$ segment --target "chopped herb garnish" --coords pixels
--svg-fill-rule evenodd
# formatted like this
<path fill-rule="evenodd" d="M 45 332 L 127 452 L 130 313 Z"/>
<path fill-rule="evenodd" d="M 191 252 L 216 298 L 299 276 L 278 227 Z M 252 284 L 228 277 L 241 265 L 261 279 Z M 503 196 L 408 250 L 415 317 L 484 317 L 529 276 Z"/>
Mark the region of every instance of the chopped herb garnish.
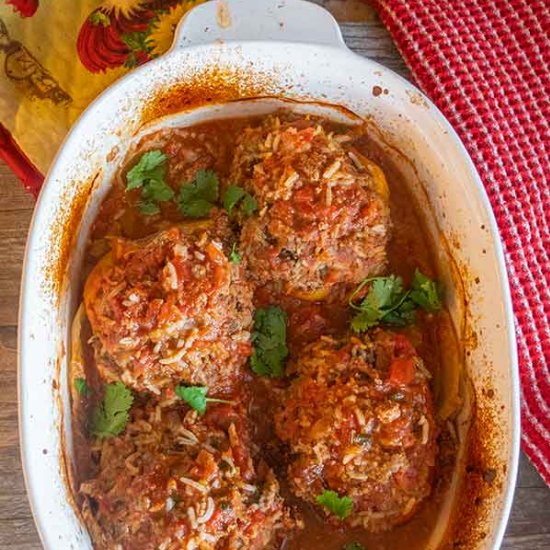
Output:
<path fill-rule="evenodd" d="M 222 200 L 224 209 L 229 213 L 230 213 L 240 200 L 245 196 L 246 192 L 242 187 L 235 185 L 230 185 L 226 190 L 223 196 Z"/>
<path fill-rule="evenodd" d="M 89 390 L 85 379 L 81 377 L 75 379 L 74 384 L 77 391 L 79 395 L 83 397 L 87 395 Z"/>
<path fill-rule="evenodd" d="M 404 290 L 402 278 L 398 276 L 392 275 L 385 277 L 373 277 L 365 279 L 352 294 L 349 301 L 350 306 L 358 312 L 351 322 L 352 329 L 358 332 L 367 330 L 379 324 L 384 324 L 398 326 L 404 326 L 415 322 L 415 310 L 419 307 L 433 313 L 442 307 L 437 284 L 416 269 L 411 289 Z M 354 303 L 354 298 L 369 284 L 368 292 L 359 304 Z"/>
<path fill-rule="evenodd" d="M 202 415 L 206 412 L 206 407 L 208 402 L 226 403 L 230 404 L 234 403 L 231 401 L 207 397 L 208 387 L 204 386 L 180 386 L 175 387 L 176 394 L 192 408 Z"/>
<path fill-rule="evenodd" d="M 267 308 L 256 310 L 254 317 L 254 327 L 252 335 L 252 341 L 254 349 L 251 359 L 251 368 L 257 374 L 262 376 L 279 377 L 284 376 L 284 363 L 288 353 L 288 349 L 286 343 L 286 314 L 282 309 L 276 306 L 271 306 Z"/>
<path fill-rule="evenodd" d="M 133 393 L 120 382 L 115 382 L 106 385 L 103 400 L 96 408 L 92 416 L 91 431 L 96 437 L 105 438 L 119 435 L 125 428 L 129 418 L 129 411 L 133 402 Z"/>
<path fill-rule="evenodd" d="M 229 261 L 232 263 L 239 264 L 241 261 L 241 257 L 238 252 L 236 246 L 236 244 L 233 244 L 231 251 L 229 255 Z"/>
<path fill-rule="evenodd" d="M 153 215 L 159 213 L 160 209 L 158 205 L 153 202 L 142 202 L 138 205 L 140 212 L 141 212 L 146 215 Z"/>
<path fill-rule="evenodd" d="M 326 508 L 341 519 L 347 518 L 351 512 L 353 507 L 353 502 L 351 498 L 347 496 L 340 497 L 335 491 L 328 490 L 324 490 L 323 493 L 316 498 L 316 502 Z"/>
<path fill-rule="evenodd" d="M 258 208 L 258 205 L 256 199 L 242 187 L 235 185 L 230 185 L 225 192 L 222 199 L 223 205 L 228 214 L 231 214 L 234 208 L 237 208 L 247 216 L 251 216 Z"/>
<path fill-rule="evenodd" d="M 143 188 L 142 192 L 143 198 L 147 201 L 152 201 L 163 202 L 171 200 L 174 196 L 174 192 L 172 188 L 167 185 L 164 181 L 150 180 Z"/>
<path fill-rule="evenodd" d="M 207 217 L 219 197 L 219 182 L 217 174 L 211 170 L 198 170 L 193 181 L 182 185 L 178 199 L 178 205 L 182 214 L 188 217 L 195 218 Z"/>
<path fill-rule="evenodd" d="M 410 299 L 426 311 L 433 312 L 440 310 L 442 306 L 439 289 L 437 283 L 427 277 L 417 269 L 411 286 Z"/>
<path fill-rule="evenodd" d="M 139 205 L 139 209 L 143 214 L 150 215 L 158 213 L 160 209 L 157 203 L 171 200 L 174 196 L 174 192 L 170 186 L 165 181 L 167 156 L 161 150 L 152 150 L 143 154 L 138 162 L 127 174 L 127 190 L 137 189 L 140 188 L 143 200 Z"/>
<path fill-rule="evenodd" d="M 256 199 L 251 195 L 247 193 L 244 198 L 241 204 L 241 208 L 245 215 L 249 217 L 258 210 L 258 204 Z"/>
<path fill-rule="evenodd" d="M 362 545 L 356 542 L 352 543 L 347 545 L 343 547 L 343 550 L 367 550 Z"/>
<path fill-rule="evenodd" d="M 163 180 L 165 176 L 165 165 L 167 157 L 161 150 L 152 150 L 143 154 L 138 162 L 127 174 L 127 190 L 129 190 L 142 187 L 148 180 Z"/>

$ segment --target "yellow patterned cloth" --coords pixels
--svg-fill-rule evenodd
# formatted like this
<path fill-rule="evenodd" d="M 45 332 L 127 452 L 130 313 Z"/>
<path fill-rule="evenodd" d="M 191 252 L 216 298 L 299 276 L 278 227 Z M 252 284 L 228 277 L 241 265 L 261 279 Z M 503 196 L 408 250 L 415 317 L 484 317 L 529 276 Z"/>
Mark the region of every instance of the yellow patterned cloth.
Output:
<path fill-rule="evenodd" d="M 203 0 L 10 0 L 0 1 L 0 154 L 31 190 L 38 187 L 65 135 L 78 116 L 95 97 L 112 82 L 136 66 L 164 52 L 170 47 L 175 27 L 183 15 L 192 7 Z"/>

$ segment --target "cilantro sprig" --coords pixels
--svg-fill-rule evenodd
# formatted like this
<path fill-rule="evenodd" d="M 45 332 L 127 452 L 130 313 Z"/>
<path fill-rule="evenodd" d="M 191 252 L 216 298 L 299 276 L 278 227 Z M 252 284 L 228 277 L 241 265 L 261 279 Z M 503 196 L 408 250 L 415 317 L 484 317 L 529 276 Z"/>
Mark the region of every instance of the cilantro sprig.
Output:
<path fill-rule="evenodd" d="M 254 328 L 252 334 L 252 341 L 254 349 L 251 359 L 251 367 L 254 372 L 260 376 L 279 377 L 284 376 L 284 364 L 285 360 L 288 355 L 288 348 L 286 344 L 286 326 L 287 318 L 285 312 L 280 308 L 276 306 L 271 306 L 267 308 L 256 310 L 254 317 Z"/>
<path fill-rule="evenodd" d="M 184 386 L 180 385 L 175 388 L 176 395 L 186 402 L 190 407 L 197 411 L 200 415 L 204 415 L 206 411 L 207 403 L 223 403 L 232 404 L 232 401 L 207 397 L 208 390 L 208 386 Z"/>
<path fill-rule="evenodd" d="M 178 206 L 181 213 L 185 216 L 192 218 L 199 218 L 206 217 L 214 207 L 219 197 L 219 180 L 217 174 L 211 170 L 198 170 L 192 181 L 181 186 L 178 198 Z"/>
<path fill-rule="evenodd" d="M 258 208 L 258 204 L 255 198 L 243 188 L 237 185 L 229 185 L 224 193 L 222 200 L 223 207 L 224 207 L 228 214 L 231 214 L 235 208 L 249 218 Z"/>
<path fill-rule="evenodd" d="M 236 264 L 240 264 L 241 260 L 241 257 L 237 249 L 237 247 L 235 243 L 234 243 L 231 250 L 228 258 L 230 262 Z"/>
<path fill-rule="evenodd" d="M 174 191 L 166 182 L 166 166 L 167 156 L 160 150 L 152 150 L 143 154 L 135 166 L 128 172 L 126 178 L 127 182 L 126 191 L 141 189 L 142 200 L 139 204 L 140 211 L 146 215 L 154 215 L 161 211 L 159 203 L 175 199 L 179 210 L 184 216 L 191 218 L 200 218 L 207 217 L 212 209 L 220 203 L 220 188 L 218 175 L 213 170 L 205 169 L 198 170 L 192 180 L 182 185 L 176 198 Z M 237 210 L 246 216 L 250 216 L 259 208 L 256 199 L 242 187 L 235 185 L 230 185 L 224 193 L 221 202 L 229 215 Z"/>
<path fill-rule="evenodd" d="M 166 165 L 167 157 L 161 150 L 152 150 L 143 154 L 136 165 L 127 173 L 127 190 L 141 189 L 142 200 L 139 205 L 140 210 L 143 214 L 150 215 L 160 212 L 159 203 L 169 201 L 174 198 L 174 191 L 166 182 Z"/>
<path fill-rule="evenodd" d="M 120 382 L 106 384 L 103 400 L 98 404 L 93 413 L 91 424 L 91 431 L 94 436 L 101 438 L 106 438 L 116 436 L 123 432 L 129 419 L 129 411 L 132 405 L 134 398 L 132 392 Z"/>
<path fill-rule="evenodd" d="M 344 519 L 348 517 L 352 511 L 353 507 L 353 502 L 351 498 L 347 496 L 340 497 L 335 491 L 329 490 L 325 490 L 320 495 L 316 497 L 316 503 L 326 508 L 335 515 L 341 519 Z"/>
<path fill-rule="evenodd" d="M 411 287 L 410 296 L 411 300 L 426 311 L 431 312 L 436 312 L 442 308 L 442 304 L 440 294 L 440 290 L 437 283 L 426 276 L 417 269 L 414 276 Z"/>
<path fill-rule="evenodd" d="M 401 277 L 393 275 L 385 277 L 370 277 L 361 282 L 349 298 L 349 305 L 358 312 L 351 321 L 351 328 L 357 332 L 365 331 L 380 324 L 403 326 L 414 323 L 416 311 L 419 307 L 430 312 L 435 312 L 441 309 L 442 305 L 437 283 L 416 269 L 410 289 L 405 289 Z M 355 303 L 355 298 L 368 284 L 368 290 L 364 298 L 359 303 Z"/>

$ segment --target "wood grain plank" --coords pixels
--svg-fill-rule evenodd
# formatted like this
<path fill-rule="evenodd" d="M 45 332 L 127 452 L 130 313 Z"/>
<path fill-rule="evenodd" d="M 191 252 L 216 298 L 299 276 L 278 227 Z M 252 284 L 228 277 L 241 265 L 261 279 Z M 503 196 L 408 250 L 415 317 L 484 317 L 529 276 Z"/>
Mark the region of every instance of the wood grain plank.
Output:
<path fill-rule="evenodd" d="M 329 10 L 338 22 L 368 22 L 379 19 L 375 10 L 375 9 L 363 0 L 313 0 L 313 1 Z"/>
<path fill-rule="evenodd" d="M 546 487 L 531 487 L 529 488 L 516 488 L 514 504 L 507 532 L 508 537 L 515 537 L 533 534 L 541 535 L 542 534 L 550 535 L 550 525 L 549 517 L 550 505 L 550 490 Z M 546 539 L 550 549 L 550 536 Z"/>
<path fill-rule="evenodd" d="M 3 338 L 8 334 L 2 331 L 5 326 L 11 326 L 11 336 L 10 340 L 15 350 L 16 329 L 21 271 L 27 232 L 34 206 L 34 199 L 22 186 L 10 171 L 6 165 L 0 162 L 0 178 L 2 193 L 2 199 L 0 203 L 0 234 L 3 245 L 0 249 L 0 300 L 0 345 L 4 344 Z"/>
<path fill-rule="evenodd" d="M 412 76 L 407 66 L 401 57 L 388 32 L 378 21 L 372 21 L 364 23 L 342 23 L 341 26 L 345 41 L 349 48 L 358 54 L 377 62 L 394 71 L 401 76 L 412 81 Z"/>
<path fill-rule="evenodd" d="M 0 161 L 0 184 L 2 191 L 2 199 L 0 202 L 0 212 L 15 210 L 28 210 L 32 211 L 34 207 L 34 199 L 29 193 L 25 191 L 22 185 L 10 185 L 9 180 L 14 178 L 13 174 L 5 164 Z"/>
<path fill-rule="evenodd" d="M 0 233 L 2 245 L 0 251 L 0 326 L 12 326 L 17 325 L 18 303 L 23 259 L 26 241 L 26 236 L 32 214 L 32 209 L 25 208 L 17 210 L 5 210 L 0 213 Z M 7 178 L 4 178 L 3 188 L 8 188 L 14 185 L 6 185 Z"/>
<path fill-rule="evenodd" d="M 501 550 L 550 550 L 550 537 L 544 534 L 540 535 L 531 535 L 514 536 L 506 536 L 501 547 Z"/>
<path fill-rule="evenodd" d="M 42 546 L 34 525 L 29 529 L 29 521 L 26 517 L 19 519 L 0 520 L 0 549 L 5 550 L 11 549 L 22 550 L 40 550 Z M 59 550 L 69 550 L 65 548 L 59 548 Z"/>
<path fill-rule="evenodd" d="M 519 488 L 546 488 L 550 495 L 550 489 L 548 489 L 544 481 L 524 453 L 522 453 L 520 457 L 517 486 Z M 550 505 L 548 508 L 548 519 L 550 524 Z"/>

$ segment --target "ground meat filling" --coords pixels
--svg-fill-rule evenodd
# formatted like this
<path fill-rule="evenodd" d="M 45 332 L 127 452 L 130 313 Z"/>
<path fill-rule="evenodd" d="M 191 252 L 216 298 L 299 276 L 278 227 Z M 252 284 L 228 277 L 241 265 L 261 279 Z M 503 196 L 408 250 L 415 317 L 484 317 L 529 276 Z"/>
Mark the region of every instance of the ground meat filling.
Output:
<path fill-rule="evenodd" d="M 431 477 L 436 451 L 436 432 L 426 371 L 408 339 L 401 335 L 379 330 L 369 337 L 351 337 L 343 341 L 325 337 L 310 345 L 293 362 L 291 370 L 296 376 L 286 393 L 275 420 L 277 435 L 289 446 L 290 462 L 288 472 L 290 487 L 296 495 L 314 504 L 335 524 L 345 523 L 351 526 L 361 526 L 370 531 L 386 530 L 405 521 L 413 515 L 421 501 L 430 493 Z M 335 491 L 341 497 L 350 497 L 354 506 L 344 521 L 317 503 L 316 498 L 326 490 Z"/>
<path fill-rule="evenodd" d="M 182 548 L 208 550 L 260 550 L 276 540 L 294 526 L 279 494 L 279 485 L 272 472 L 264 464 L 256 465 L 251 460 L 244 411 L 240 406 L 219 405 L 211 406 L 203 418 L 184 406 L 163 408 L 150 401 L 133 407 L 131 418 L 124 435 L 96 442 L 95 451 L 98 457 L 97 476 L 81 484 L 80 493 L 84 499 L 83 513 L 98 550 L 178 550 Z"/>
<path fill-rule="evenodd" d="M 157 394 L 176 383 L 209 385 L 211 393 L 229 391 L 238 378 L 239 372 L 250 354 L 250 327 L 252 319 L 251 290 L 243 275 L 243 264 L 230 263 L 227 256 L 228 245 L 225 241 L 230 233 L 225 215 L 220 215 L 212 220 L 176 226 L 140 241 L 113 239 L 111 252 L 100 261 L 88 277 L 84 292 L 84 304 L 94 337 L 97 366 L 102 377 L 107 381 L 120 380 L 137 391 L 147 390 Z"/>
<path fill-rule="evenodd" d="M 283 122 L 277 117 L 269 116 L 258 126 L 246 128 L 237 144 L 229 179 L 247 188 L 257 199 L 259 206 L 258 214 L 244 221 L 241 237 L 242 253 L 248 258 L 251 273 L 260 284 L 275 283 L 282 291 L 304 299 L 316 300 L 325 298 L 333 285 L 340 283 L 357 283 L 368 275 L 381 273 L 386 264 L 386 246 L 390 227 L 387 185 L 380 169 L 349 146 L 350 135 L 327 132 L 320 120 L 305 118 Z"/>

